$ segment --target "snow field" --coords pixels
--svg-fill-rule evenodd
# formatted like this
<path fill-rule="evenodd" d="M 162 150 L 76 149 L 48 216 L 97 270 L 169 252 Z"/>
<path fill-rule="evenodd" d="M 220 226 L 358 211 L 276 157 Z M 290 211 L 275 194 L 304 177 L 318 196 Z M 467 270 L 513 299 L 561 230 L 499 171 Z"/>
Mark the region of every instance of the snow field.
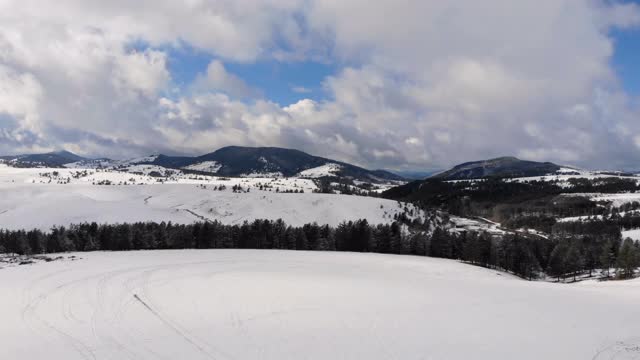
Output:
<path fill-rule="evenodd" d="M 60 261 L 0 269 L 0 316 L 4 324 L 0 328 L 0 343 L 4 359 L 191 359 L 466 359 L 563 359 L 638 359 L 640 327 L 637 306 L 640 296 L 640 281 L 598 283 L 594 282 L 566 285 L 523 281 L 501 273 L 448 260 L 405 256 L 341 253 L 222 250 L 191 250 L 113 253 L 81 253 L 78 261 Z"/>
<path fill-rule="evenodd" d="M 325 176 L 331 176 L 335 175 L 342 169 L 341 165 L 333 163 L 328 163 L 318 167 L 305 170 L 299 173 L 298 176 L 302 177 L 313 178 L 319 178 Z"/>
<path fill-rule="evenodd" d="M 334 226 L 344 221 L 366 219 L 372 224 L 391 223 L 395 215 L 403 212 L 405 205 L 394 201 L 369 197 L 312 193 L 317 188 L 312 179 L 290 178 L 231 178 L 178 174 L 162 181 L 150 176 L 132 174 L 128 172 L 67 169 L 24 169 L 1 167 L 0 175 L 0 228 L 11 229 L 24 229 L 37 228 L 47 230 L 54 226 L 85 222 L 116 223 L 145 221 L 185 223 L 207 220 L 217 220 L 226 224 L 239 224 L 257 219 L 284 220 L 287 224 L 297 226 L 315 222 Z M 135 169 L 147 173 L 158 170 L 152 166 L 140 165 Z M 423 217 L 422 213 L 414 208 L 414 217 Z M 93 185 L 107 182 L 113 185 Z M 234 187 L 241 187 L 239 191 L 233 192 Z"/>
<path fill-rule="evenodd" d="M 217 220 L 226 224 L 239 224 L 257 219 L 283 219 L 288 225 L 299 226 L 309 223 L 336 225 L 344 221 L 366 219 L 372 224 L 391 223 L 395 214 L 404 212 L 398 202 L 378 198 L 312 193 L 295 194 L 254 190 L 247 193 L 234 193 L 229 186 L 224 192 L 189 184 L 182 184 L 111 186 L 100 186 L 71 184 L 67 185 L 44 185 L 20 184 L 10 188 L 5 187 L 0 198 L 0 228 L 13 229 L 24 229 L 37 228 L 47 230 L 54 226 L 85 222 L 116 223 L 145 221 L 185 223 L 207 220 Z"/>

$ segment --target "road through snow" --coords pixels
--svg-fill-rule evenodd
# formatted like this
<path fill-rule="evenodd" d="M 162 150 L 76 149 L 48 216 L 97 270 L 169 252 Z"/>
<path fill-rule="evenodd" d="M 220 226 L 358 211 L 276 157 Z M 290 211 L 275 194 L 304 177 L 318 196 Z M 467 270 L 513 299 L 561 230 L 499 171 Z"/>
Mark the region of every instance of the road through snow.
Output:
<path fill-rule="evenodd" d="M 640 281 L 600 283 L 591 282 L 569 285 L 528 282 L 489 270 L 440 259 L 362 254 L 310 252 L 216 250 L 107 253 L 103 252 L 76 254 L 81 260 L 69 260 L 0 269 L 0 347 L 3 359 L 93 360 L 98 359 L 486 359 L 636 359 L 640 357 L 640 315 L 637 310 L 640 298 Z"/>

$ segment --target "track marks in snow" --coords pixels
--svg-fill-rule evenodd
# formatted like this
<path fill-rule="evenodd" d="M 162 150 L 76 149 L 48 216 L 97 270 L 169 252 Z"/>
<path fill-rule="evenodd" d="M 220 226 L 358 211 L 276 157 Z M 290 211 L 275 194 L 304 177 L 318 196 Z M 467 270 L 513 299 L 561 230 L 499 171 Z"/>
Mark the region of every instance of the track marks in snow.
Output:
<path fill-rule="evenodd" d="M 632 316 L 640 283 L 587 284 L 560 286 L 496 277 L 494 272 L 439 259 L 376 255 L 266 251 L 202 251 L 90 253 L 77 262 L 42 264 L 0 272 L 0 282 L 9 298 L 2 317 L 10 332 L 0 330 L 0 343 L 8 358 L 44 358 L 51 350 L 52 359 L 63 360 L 170 360 L 181 358 L 193 360 L 362 358 L 379 360 L 433 358 L 466 359 L 473 358 L 512 359 L 516 353 L 523 359 L 557 358 L 559 353 L 563 359 L 624 360 L 640 359 L 640 338 L 628 338 L 639 333 L 638 321 Z M 613 310 L 604 316 L 597 312 L 603 305 Z M 42 349 L 31 349 L 35 339 Z M 519 334 L 512 334 L 511 329 L 520 329 Z M 532 301 L 540 308 L 531 310 Z M 612 339 L 627 339 L 614 344 Z M 525 321 L 527 328 L 518 328 Z"/>
<path fill-rule="evenodd" d="M 202 221 L 207 222 L 212 222 L 212 220 L 191 210 L 187 209 L 181 209 L 184 211 L 192 215 Z"/>
<path fill-rule="evenodd" d="M 218 359 L 208 352 L 205 348 L 200 345 L 195 341 L 186 333 L 181 329 L 175 325 L 169 320 L 165 319 L 161 314 L 157 312 L 136 294 L 132 297 L 143 306 L 159 320 L 187 342 L 197 349 L 200 353 L 204 355 L 209 359 Z"/>
<path fill-rule="evenodd" d="M 636 360 L 640 359 L 640 337 L 635 337 L 619 341 L 618 341 L 598 351 L 592 360 Z"/>

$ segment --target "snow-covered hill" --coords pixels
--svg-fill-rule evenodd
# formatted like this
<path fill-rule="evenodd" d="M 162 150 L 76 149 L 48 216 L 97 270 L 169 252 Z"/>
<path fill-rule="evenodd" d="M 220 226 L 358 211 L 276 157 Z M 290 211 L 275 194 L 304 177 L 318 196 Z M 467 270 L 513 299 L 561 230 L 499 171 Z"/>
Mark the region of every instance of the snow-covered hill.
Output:
<path fill-rule="evenodd" d="M 523 281 L 502 273 L 449 260 L 406 256 L 342 253 L 222 250 L 195 250 L 187 251 L 153 251 L 65 254 L 65 260 L 0 269 L 0 341 L 3 359 L 97 360 L 110 359 L 369 359 L 526 360 L 555 359 L 569 360 L 598 359 L 632 360 L 640 357 L 639 281 L 562 284 Z"/>
<path fill-rule="evenodd" d="M 180 223 L 190 223 L 196 221 L 216 220 L 228 224 L 236 224 L 257 219 L 282 219 L 292 226 L 313 223 L 336 225 L 343 221 L 366 219 L 372 224 L 392 222 L 395 215 L 404 212 L 405 205 L 395 201 L 369 197 L 312 193 L 317 188 L 313 180 L 296 178 L 230 178 L 184 174 L 177 171 L 167 178 L 151 176 L 162 169 L 152 165 L 137 165 L 124 172 L 110 170 L 74 169 L 19 169 L 0 165 L 0 228 L 21 229 L 37 227 L 46 231 L 53 226 L 84 222 L 115 223 L 142 221 L 170 221 Z M 411 206 L 416 216 L 420 216 L 421 212 Z"/>

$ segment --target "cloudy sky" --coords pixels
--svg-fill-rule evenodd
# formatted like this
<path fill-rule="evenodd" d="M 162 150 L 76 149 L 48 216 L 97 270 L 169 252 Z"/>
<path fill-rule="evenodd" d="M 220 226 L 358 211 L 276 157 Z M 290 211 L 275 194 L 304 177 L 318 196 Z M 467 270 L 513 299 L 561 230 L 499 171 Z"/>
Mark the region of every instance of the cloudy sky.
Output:
<path fill-rule="evenodd" d="M 373 168 L 410 169 L 440 168 L 464 161 L 507 155 L 586 167 L 640 169 L 640 43 L 640 0 L 377 0 L 56 0 L 0 0 L 0 153 L 8 154 L 66 149 L 86 156 L 130 157 L 152 153 L 201 154 L 229 145 L 289 147 Z"/>

